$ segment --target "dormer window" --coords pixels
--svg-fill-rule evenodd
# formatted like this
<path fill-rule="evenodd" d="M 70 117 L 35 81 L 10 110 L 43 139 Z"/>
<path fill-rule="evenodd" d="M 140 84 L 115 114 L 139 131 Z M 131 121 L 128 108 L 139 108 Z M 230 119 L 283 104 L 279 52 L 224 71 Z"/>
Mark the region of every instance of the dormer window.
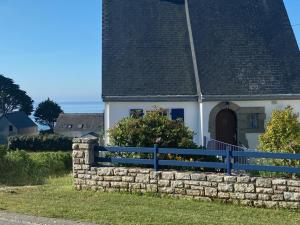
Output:
<path fill-rule="evenodd" d="M 11 124 L 9 127 L 9 132 L 13 132 L 13 126 Z"/>
<path fill-rule="evenodd" d="M 78 127 L 79 129 L 83 129 L 84 128 L 84 124 L 79 124 Z"/>
<path fill-rule="evenodd" d="M 69 129 L 72 129 L 73 125 L 71 124 L 67 125 L 68 130 Z"/>

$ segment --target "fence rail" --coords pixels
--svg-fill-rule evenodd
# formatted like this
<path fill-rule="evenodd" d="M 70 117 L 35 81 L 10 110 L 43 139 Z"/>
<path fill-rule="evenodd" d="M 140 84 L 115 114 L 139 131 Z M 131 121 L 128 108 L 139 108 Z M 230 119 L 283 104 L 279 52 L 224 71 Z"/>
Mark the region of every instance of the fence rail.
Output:
<path fill-rule="evenodd" d="M 100 163 L 107 162 L 115 164 L 125 164 L 142 165 L 153 166 L 154 170 L 158 171 L 160 166 L 174 166 L 181 167 L 204 168 L 210 168 L 225 169 L 230 176 L 233 170 L 238 171 L 266 171 L 273 172 L 296 173 L 300 173 L 300 167 L 278 166 L 247 164 L 243 164 L 235 161 L 234 158 L 238 157 L 243 158 L 246 160 L 253 158 L 260 159 L 275 159 L 296 160 L 300 160 L 300 154 L 277 153 L 245 151 L 236 151 L 228 149 L 224 150 L 210 150 L 188 149 L 159 148 L 158 148 L 156 145 L 152 148 L 117 147 L 95 147 L 95 162 Z M 222 157 L 226 160 L 222 162 L 210 162 L 171 160 L 167 160 L 159 159 L 159 155 L 168 155 L 166 154 L 188 156 L 209 156 Z M 109 158 L 103 157 L 99 157 L 99 152 L 124 153 L 144 153 L 151 154 L 151 159 L 143 159 L 129 158 L 113 157 Z"/>

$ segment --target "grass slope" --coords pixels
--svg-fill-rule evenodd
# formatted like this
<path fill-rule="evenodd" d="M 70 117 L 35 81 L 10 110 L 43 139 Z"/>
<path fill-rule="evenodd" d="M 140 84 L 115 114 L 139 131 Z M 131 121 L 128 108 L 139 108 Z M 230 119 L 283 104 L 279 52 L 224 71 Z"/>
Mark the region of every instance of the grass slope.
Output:
<path fill-rule="evenodd" d="M 168 225 L 172 224 L 181 225 L 195 224 L 224 225 L 240 225 L 244 224 L 251 225 L 257 224 L 272 225 L 296 225 L 300 224 L 300 211 L 258 209 L 213 203 L 152 197 L 117 193 L 97 193 L 90 191 L 75 191 L 72 186 L 72 179 L 69 177 L 60 178 L 50 179 L 47 184 L 41 186 L 21 188 L 5 189 L 0 189 L 0 209 L 9 211 L 41 216 L 95 222 L 103 225 L 107 224 L 120 225 L 150 225 L 159 224 Z"/>

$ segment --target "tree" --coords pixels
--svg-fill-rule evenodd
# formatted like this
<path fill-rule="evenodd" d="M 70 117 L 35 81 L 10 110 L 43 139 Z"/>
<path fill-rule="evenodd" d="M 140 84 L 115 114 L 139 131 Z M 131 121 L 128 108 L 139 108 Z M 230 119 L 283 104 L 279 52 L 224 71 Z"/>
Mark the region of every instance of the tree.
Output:
<path fill-rule="evenodd" d="M 13 80 L 4 76 L 0 74 L 0 114 L 4 115 L 10 112 L 18 110 L 18 111 L 22 111 L 29 115 L 32 113 L 33 109 L 33 100 L 28 96 L 26 92 L 20 89 L 19 85 L 15 84 Z"/>
<path fill-rule="evenodd" d="M 176 121 L 170 120 L 167 116 L 163 116 L 160 109 L 156 109 L 150 112 L 149 112 L 143 117 L 131 117 L 125 118 L 119 122 L 116 126 L 109 130 L 109 135 L 111 144 L 119 146 L 144 147 L 153 147 L 154 143 L 158 143 L 160 147 L 167 147 L 190 148 L 196 148 L 197 146 L 193 141 L 194 133 L 180 121 Z"/>
<path fill-rule="evenodd" d="M 34 114 L 35 121 L 40 124 L 45 126 L 49 126 L 50 130 L 53 130 L 56 121 L 59 116 L 60 113 L 64 113 L 63 112 L 60 106 L 56 103 L 48 98 L 46 101 L 40 103 L 37 108 Z"/>
<path fill-rule="evenodd" d="M 275 110 L 272 114 L 270 121 L 267 124 L 265 133 L 259 137 L 259 149 L 270 152 L 295 153 L 300 153 L 300 124 L 298 120 L 298 115 L 294 113 L 292 107 L 288 107 L 283 110 Z M 274 165 L 286 165 L 290 166 L 295 165 L 296 162 L 293 160 L 273 160 Z"/>

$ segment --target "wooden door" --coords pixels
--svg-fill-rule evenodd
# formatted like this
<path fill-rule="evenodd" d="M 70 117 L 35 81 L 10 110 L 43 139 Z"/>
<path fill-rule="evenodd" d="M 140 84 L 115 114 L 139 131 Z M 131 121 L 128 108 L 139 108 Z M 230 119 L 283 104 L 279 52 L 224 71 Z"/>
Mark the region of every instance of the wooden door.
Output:
<path fill-rule="evenodd" d="M 231 110 L 227 109 L 223 109 L 225 110 L 220 111 L 217 116 L 216 119 L 216 139 L 219 141 L 230 144 L 235 145 L 237 144 L 237 121 L 235 113 Z"/>

